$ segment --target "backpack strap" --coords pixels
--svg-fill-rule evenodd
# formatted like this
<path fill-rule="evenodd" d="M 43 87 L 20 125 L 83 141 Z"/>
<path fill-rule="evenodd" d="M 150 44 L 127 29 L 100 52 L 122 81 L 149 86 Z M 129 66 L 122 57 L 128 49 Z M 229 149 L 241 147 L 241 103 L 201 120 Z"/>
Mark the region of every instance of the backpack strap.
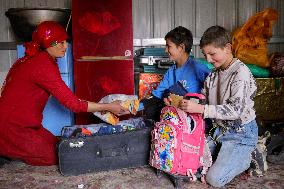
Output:
<path fill-rule="evenodd" d="M 183 97 L 187 100 L 191 100 L 199 104 L 203 104 L 204 105 L 206 101 L 205 96 L 203 94 L 195 93 L 188 93 Z"/>
<path fill-rule="evenodd" d="M 196 175 L 194 174 L 193 173 L 192 169 L 187 169 L 187 175 L 190 179 L 192 181 L 196 181 L 197 179 Z"/>

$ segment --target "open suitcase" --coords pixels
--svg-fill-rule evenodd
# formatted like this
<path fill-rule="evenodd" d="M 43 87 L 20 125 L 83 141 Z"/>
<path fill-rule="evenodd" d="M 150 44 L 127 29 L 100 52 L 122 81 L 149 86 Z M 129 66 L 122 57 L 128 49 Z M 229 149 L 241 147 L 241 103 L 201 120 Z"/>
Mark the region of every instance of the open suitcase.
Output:
<path fill-rule="evenodd" d="M 79 174 L 95 172 L 125 168 L 136 167 L 148 165 L 150 146 L 150 134 L 152 127 L 152 122 L 146 122 L 146 127 L 140 129 L 108 135 L 104 135 L 81 137 L 77 137 L 63 138 L 60 142 L 58 146 L 59 168 L 62 175 L 79 175 Z"/>

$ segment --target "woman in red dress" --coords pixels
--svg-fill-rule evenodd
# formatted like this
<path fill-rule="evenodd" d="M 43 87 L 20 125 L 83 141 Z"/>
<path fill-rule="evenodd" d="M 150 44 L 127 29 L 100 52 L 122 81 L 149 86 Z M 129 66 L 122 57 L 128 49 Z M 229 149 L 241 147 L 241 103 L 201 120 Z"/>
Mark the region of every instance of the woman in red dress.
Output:
<path fill-rule="evenodd" d="M 66 39 L 69 37 L 63 27 L 57 23 L 52 21 L 45 21 L 38 25 L 32 36 L 32 41 L 25 44 L 26 52 L 26 56 L 18 60 L 10 69 L 0 93 L 0 156 L 7 157 L 13 159 L 19 159 L 30 165 L 52 165 L 57 164 L 58 160 L 56 150 L 57 138 L 42 126 L 43 111 L 50 95 L 54 96 L 62 104 L 75 112 L 83 112 L 110 111 L 118 115 L 123 114 L 127 111 L 116 102 L 108 104 L 99 104 L 78 99 L 66 85 L 61 78 L 58 66 L 56 62 L 56 58 L 65 56 L 67 45 Z"/>

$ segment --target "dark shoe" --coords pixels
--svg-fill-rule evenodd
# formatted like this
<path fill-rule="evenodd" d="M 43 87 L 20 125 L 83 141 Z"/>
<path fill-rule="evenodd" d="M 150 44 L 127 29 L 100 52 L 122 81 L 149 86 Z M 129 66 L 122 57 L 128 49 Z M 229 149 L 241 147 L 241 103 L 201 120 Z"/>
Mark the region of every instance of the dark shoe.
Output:
<path fill-rule="evenodd" d="M 284 163 L 284 149 L 282 149 L 279 153 L 275 153 L 267 156 L 267 161 L 271 163 L 276 164 L 283 165 Z"/>
<path fill-rule="evenodd" d="M 252 153 L 252 159 L 249 171 L 251 175 L 259 177 L 264 175 L 268 168 L 267 161 L 266 162 L 267 152 L 266 143 L 267 139 L 271 136 L 268 134 L 267 134 L 263 137 L 259 137 L 258 144 L 257 142 L 257 147 Z"/>
<path fill-rule="evenodd" d="M 283 132 L 275 135 L 271 136 L 271 140 L 267 147 L 268 154 L 267 156 L 267 160 L 269 163 L 278 164 L 284 164 L 284 142 L 283 137 L 284 139 L 284 134 Z"/>

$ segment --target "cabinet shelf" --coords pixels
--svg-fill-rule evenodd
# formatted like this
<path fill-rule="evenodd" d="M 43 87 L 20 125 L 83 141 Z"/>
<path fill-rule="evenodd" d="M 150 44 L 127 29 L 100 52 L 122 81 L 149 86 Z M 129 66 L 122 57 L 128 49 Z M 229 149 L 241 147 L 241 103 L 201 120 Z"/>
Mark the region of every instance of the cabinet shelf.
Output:
<path fill-rule="evenodd" d="M 102 56 L 83 56 L 79 59 L 76 60 L 79 61 L 92 61 L 107 60 L 131 60 L 133 59 L 129 56 L 114 56 L 110 57 Z"/>

